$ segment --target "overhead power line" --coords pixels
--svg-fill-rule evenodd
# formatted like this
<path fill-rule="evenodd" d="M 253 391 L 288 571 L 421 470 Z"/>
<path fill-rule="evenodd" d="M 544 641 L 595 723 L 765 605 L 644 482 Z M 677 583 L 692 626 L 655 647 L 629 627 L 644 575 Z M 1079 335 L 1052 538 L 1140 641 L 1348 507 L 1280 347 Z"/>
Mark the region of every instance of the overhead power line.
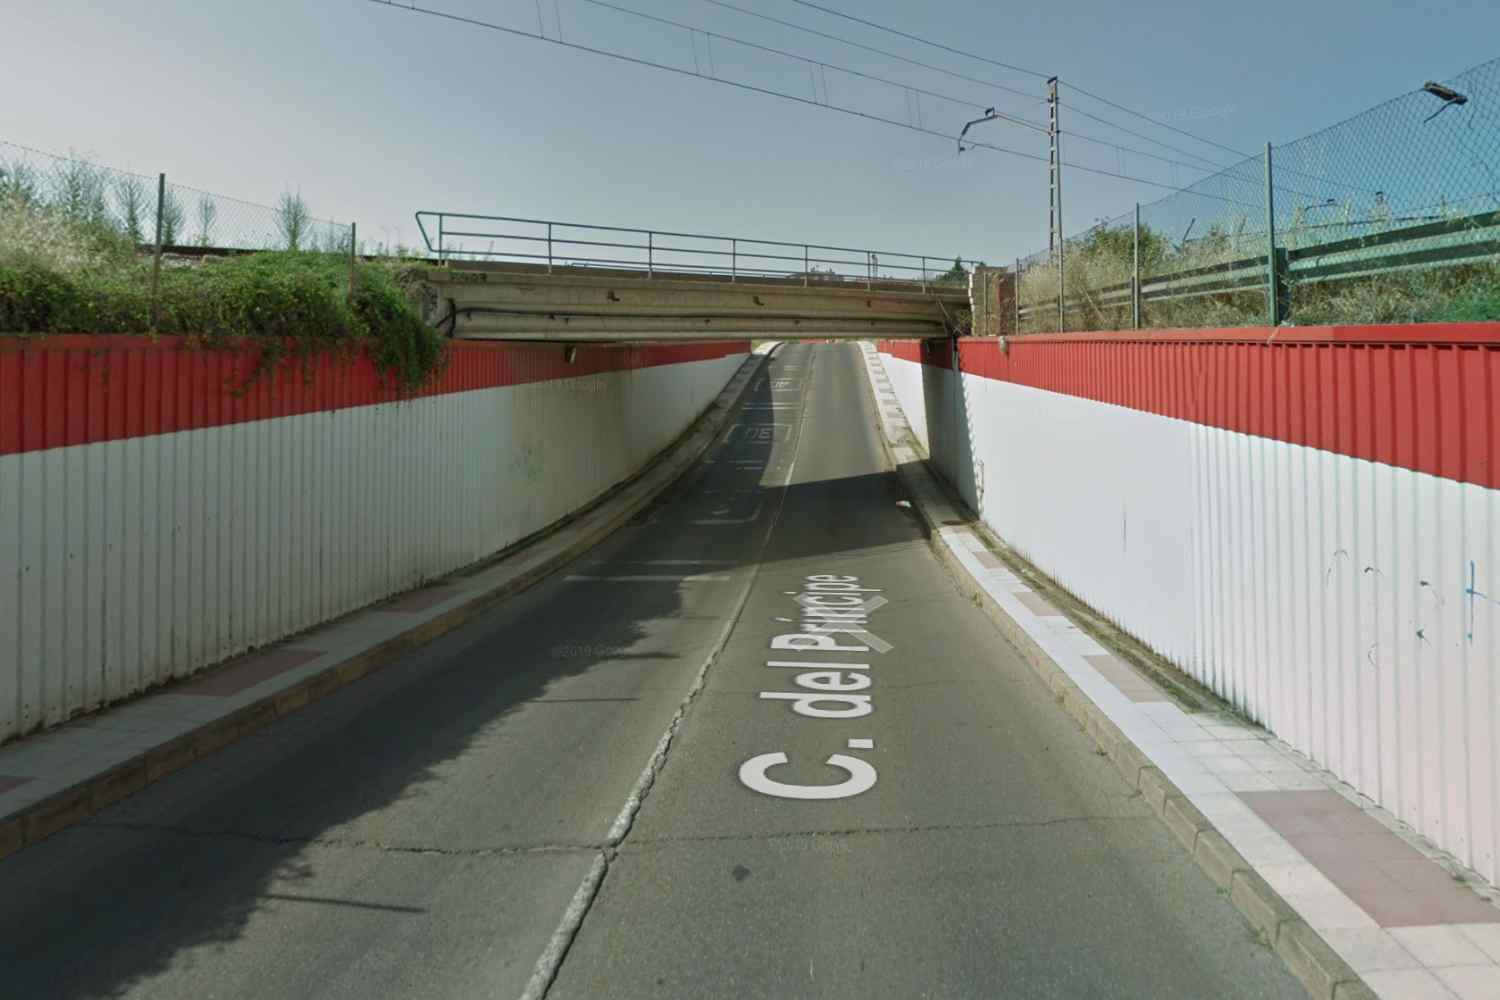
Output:
<path fill-rule="evenodd" d="M 668 18 L 641 11 L 604 0 L 580 0 L 585 3 L 701 35 L 708 39 L 716 38 L 729 43 L 801 61 L 821 69 L 829 69 L 894 87 L 979 110 L 986 108 L 984 102 L 972 98 L 955 96 L 907 84 L 903 82 L 864 72 L 774 47 L 727 35 Z M 1064 133 L 1071 137 L 1162 162 L 1206 173 L 1222 169 L 1222 165 L 1209 161 L 1209 167 L 1177 160 L 1082 133 L 1068 131 Z M 717 0 L 705 0 L 707 2 L 737 10 L 741 9 Z M 1041 123 L 1018 119 L 1038 129 L 1046 129 Z M 823 101 L 827 101 L 826 83 L 825 79 Z M 710 76 L 714 75 L 710 61 Z M 919 114 L 916 123 L 921 124 Z M 821 31 L 812 33 L 822 35 Z M 1195 155 L 1189 152 L 1184 155 Z M 823 35 L 832 38 L 836 36 Z"/>
<path fill-rule="evenodd" d="M 702 0 L 706 3 L 842 44 L 925 69 L 1022 97 L 1033 103 L 1046 104 L 1045 98 L 998 82 L 971 76 L 849 39 L 844 37 L 805 26 L 720 0 Z"/>
<path fill-rule="evenodd" d="M 1046 104 L 1046 99 L 992 80 L 975 77 L 826 32 L 769 15 L 721 0 L 702 0 L 706 3 L 788 28 L 955 78 L 1026 98 L 1038 104 Z M 1066 132 L 1072 137 L 1175 165 L 1206 172 L 1221 170 L 1225 165 L 1196 153 L 1176 147 L 1083 111 L 1079 111 L 1080 115 L 1203 162 L 1208 166 L 1176 160 L 1082 133 Z M 956 103 L 967 103 L 979 108 L 974 102 L 948 98 Z"/>
<path fill-rule="evenodd" d="M 864 111 L 751 84 L 717 77 L 628 54 L 548 37 L 539 33 L 486 21 L 481 19 L 394 0 L 368 0 L 378 5 L 567 48 L 636 65 L 709 81 L 723 85 L 812 107 L 824 109 L 956 142 L 956 134 L 920 126 Z M 1180 186 L 1154 181 L 1117 172 L 1070 162 L 1063 162 L 1068 168 L 1091 174 L 1129 181 L 1172 192 L 1183 190 Z M 1036 162 L 1048 163 L 1047 157 L 982 142 L 970 142 L 968 146 Z M 1204 197 L 1254 209 L 1258 206 L 1230 198 L 1205 193 Z M 793 57 L 820 65 L 827 65 L 798 56 Z"/>
<path fill-rule="evenodd" d="M 1052 75 L 1032 69 L 1021 67 L 957 48 L 858 17 L 806 0 L 791 0 L 799 5 L 939 49 L 957 55 L 991 64 L 1006 69 L 1045 79 Z M 1232 153 L 1241 158 L 1250 158 L 1251 155 L 1177 127 L 1162 122 L 1075 85 L 1066 84 L 1071 90 L 1160 127 Z"/>
<path fill-rule="evenodd" d="M 851 15 L 805 0 L 793 0 L 793 2 L 827 14 L 937 48 L 958 55 L 979 60 L 1009 70 L 1037 77 L 1044 80 L 1049 79 L 1051 75 L 971 53 Z"/>
<path fill-rule="evenodd" d="M 1223 150 L 1243 159 L 1250 159 L 1254 156 L 1224 144 L 1157 120 L 1149 116 L 1119 104 L 1075 85 L 1062 81 L 1058 81 L 1072 90 L 1129 115 L 1139 118 L 1159 127 L 1182 135 Z"/>

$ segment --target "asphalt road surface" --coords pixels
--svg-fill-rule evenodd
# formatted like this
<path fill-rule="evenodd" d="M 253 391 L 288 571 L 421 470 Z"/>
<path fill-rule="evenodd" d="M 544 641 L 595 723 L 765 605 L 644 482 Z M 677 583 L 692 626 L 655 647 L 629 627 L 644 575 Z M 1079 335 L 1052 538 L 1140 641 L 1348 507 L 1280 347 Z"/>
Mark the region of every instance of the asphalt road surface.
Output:
<path fill-rule="evenodd" d="M 0 997 L 272 998 L 471 997 L 1303 997 L 1301 988 L 1045 690 L 931 554 L 882 451 L 856 346 L 783 347 L 709 458 L 628 527 L 556 576 L 377 674 L 0 864 Z"/>

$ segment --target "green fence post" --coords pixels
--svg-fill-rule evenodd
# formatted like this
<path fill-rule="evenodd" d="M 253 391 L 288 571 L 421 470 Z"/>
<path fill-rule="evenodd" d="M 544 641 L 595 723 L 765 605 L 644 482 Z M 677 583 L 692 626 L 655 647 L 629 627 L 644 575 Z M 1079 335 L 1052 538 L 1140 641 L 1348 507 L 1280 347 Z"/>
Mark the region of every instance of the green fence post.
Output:
<path fill-rule="evenodd" d="M 1140 220 L 1140 206 L 1137 201 L 1134 208 L 1133 256 L 1132 298 L 1132 317 L 1133 329 L 1139 330 L 1141 326 L 1141 299 Z"/>
<path fill-rule="evenodd" d="M 160 172 L 158 180 L 158 194 L 156 210 L 153 266 L 151 284 L 151 333 L 158 333 L 160 318 L 160 301 L 159 294 L 161 263 L 163 244 L 163 218 L 165 187 L 165 174 Z"/>
<path fill-rule="evenodd" d="M 1278 251 L 1276 246 L 1273 177 L 1273 158 L 1271 142 L 1265 144 L 1265 193 L 1267 213 L 1267 314 L 1269 325 L 1276 328 L 1285 320 L 1289 311 L 1289 290 L 1285 279 L 1288 258 L 1284 251 Z"/>
<path fill-rule="evenodd" d="M 1021 321 L 1021 302 L 1020 298 L 1021 282 L 1021 259 L 1016 257 L 1012 283 L 1013 287 L 1014 319 L 1015 325 L 1014 332 L 1017 336 L 1022 332 Z"/>

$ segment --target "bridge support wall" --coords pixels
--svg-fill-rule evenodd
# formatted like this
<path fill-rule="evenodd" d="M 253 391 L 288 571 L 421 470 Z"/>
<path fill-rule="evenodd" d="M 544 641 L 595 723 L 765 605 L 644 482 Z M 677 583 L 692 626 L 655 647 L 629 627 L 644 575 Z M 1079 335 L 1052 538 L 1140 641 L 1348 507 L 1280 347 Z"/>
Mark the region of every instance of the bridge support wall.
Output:
<path fill-rule="evenodd" d="M 634 347 L 593 345 L 562 345 L 454 343 L 440 381 L 422 394 L 404 399 L 383 383 L 369 359 L 324 355 L 285 362 L 246 385 L 259 360 L 256 350 L 205 350 L 173 337 L 60 336 L 30 341 L 0 337 L 0 739 L 52 725 L 393 595 L 488 557 L 574 512 L 630 476 L 681 434 L 714 399 L 750 351 L 746 341 Z"/>
<path fill-rule="evenodd" d="M 1296 748 L 1493 881 L 1500 877 L 1500 381 L 1500 323 L 1403 327 L 1311 328 L 1039 336 L 962 342 L 956 369 L 948 341 L 880 345 L 894 388 L 932 462 L 999 537 L 1065 588 Z"/>

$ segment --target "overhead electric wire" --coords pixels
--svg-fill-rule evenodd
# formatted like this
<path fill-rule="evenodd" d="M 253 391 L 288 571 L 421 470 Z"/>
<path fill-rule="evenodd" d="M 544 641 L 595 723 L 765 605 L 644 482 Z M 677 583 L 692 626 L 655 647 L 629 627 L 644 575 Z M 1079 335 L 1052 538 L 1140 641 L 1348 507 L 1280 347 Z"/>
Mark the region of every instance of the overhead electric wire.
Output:
<path fill-rule="evenodd" d="M 1064 104 L 1060 101 L 1059 103 L 1082 116 L 1111 128 L 1115 128 L 1128 134 L 1148 141 L 1186 156 L 1192 157 L 1212 166 L 1213 171 L 1228 169 L 1232 164 L 1223 164 L 1209 158 L 1167 143 L 1153 137 L 1132 130 L 1116 123 L 1112 122 L 1069 104 Z"/>
<path fill-rule="evenodd" d="M 706 3 L 859 49 L 969 82 L 975 83 L 1022 97 L 1033 103 L 1046 104 L 1046 98 L 993 81 L 971 76 L 885 50 L 854 41 L 837 35 L 801 25 L 721 0 L 702 0 Z"/>
<path fill-rule="evenodd" d="M 604 0 L 580 0 L 585 3 L 702 35 L 706 38 L 718 37 L 726 42 L 804 62 L 812 66 L 827 68 L 927 96 L 980 110 L 987 106 L 983 101 L 937 92 L 781 49 L 706 29 Z M 1224 169 L 1222 165 L 1208 161 L 1212 167 L 1205 167 L 1163 156 L 1078 132 L 1064 131 L 1065 135 L 1162 162 L 1208 173 Z M 1046 125 L 1016 116 L 1011 117 L 1040 131 L 1046 131 Z M 740 10 L 718 0 L 706 0 L 707 2 Z M 825 81 L 824 102 L 827 97 Z M 978 81 L 987 86 L 991 85 L 983 81 Z M 1195 155 L 1189 152 L 1184 155 Z"/>
<path fill-rule="evenodd" d="M 1046 104 L 1046 99 L 998 82 L 972 76 L 865 44 L 834 34 L 782 19 L 721 0 L 702 0 L 705 3 L 838 43 L 962 80 L 1027 98 L 1035 103 Z M 1184 150 L 1080 110 L 1080 114 L 1093 120 L 1206 163 L 1208 167 L 1172 159 L 1085 134 L 1069 131 L 1064 134 L 1163 162 L 1206 172 L 1222 170 L 1227 166 L 1188 150 Z"/>
<path fill-rule="evenodd" d="M 936 48 L 957 55 L 991 64 L 1001 68 L 1049 80 L 1052 75 L 1035 70 L 1010 64 L 912 34 L 852 15 L 806 0 L 791 0 L 802 6 Z M 1250 158 L 1249 154 L 1168 124 L 1156 120 L 1142 113 L 1119 104 L 1078 86 L 1058 80 L 1059 82 L 1077 92 L 1123 112 L 1142 119 L 1160 127 L 1232 153 L 1241 158 Z"/>
<path fill-rule="evenodd" d="M 824 102 L 752 84 L 717 77 L 627 54 L 547 37 L 541 34 L 446 11 L 418 6 L 415 2 L 398 2 L 394 0 L 368 0 L 379 5 L 559 46 L 636 65 L 706 80 L 750 92 L 791 101 L 811 107 L 831 110 L 869 121 L 873 121 L 956 142 L 956 135 L 831 103 Z M 1124 180 L 1174 192 L 1185 190 L 1180 186 L 1153 181 L 1121 173 L 1064 161 L 1063 165 L 1082 172 Z M 1048 157 L 972 140 L 965 148 L 978 148 L 1036 162 L 1048 163 Z M 1231 198 L 1204 193 L 1204 197 L 1253 209 L 1258 206 Z M 793 56 L 804 61 L 825 65 L 816 61 Z"/>
<path fill-rule="evenodd" d="M 1159 127 L 1223 150 L 1245 159 L 1252 159 L 1254 154 L 1249 154 L 1224 144 L 1157 120 L 1149 116 L 1119 104 L 1073 84 L 1060 80 L 1060 84 L 1124 113 L 1137 117 Z"/>
<path fill-rule="evenodd" d="M 832 68 L 840 72 L 980 110 L 986 106 L 982 100 L 960 98 L 834 64 L 810 57 L 701 28 L 657 15 L 647 13 L 603 0 L 581 0 L 581 2 L 703 35 L 707 38 L 717 37 L 730 43 L 823 67 Z"/>
<path fill-rule="evenodd" d="M 971 53 L 873 22 L 804 0 L 792 0 L 792 2 L 847 20 L 880 30 L 914 41 L 947 51 L 954 54 L 983 61 L 1008 70 L 1034 76 L 1044 80 L 1049 79 L 1051 75 Z"/>

